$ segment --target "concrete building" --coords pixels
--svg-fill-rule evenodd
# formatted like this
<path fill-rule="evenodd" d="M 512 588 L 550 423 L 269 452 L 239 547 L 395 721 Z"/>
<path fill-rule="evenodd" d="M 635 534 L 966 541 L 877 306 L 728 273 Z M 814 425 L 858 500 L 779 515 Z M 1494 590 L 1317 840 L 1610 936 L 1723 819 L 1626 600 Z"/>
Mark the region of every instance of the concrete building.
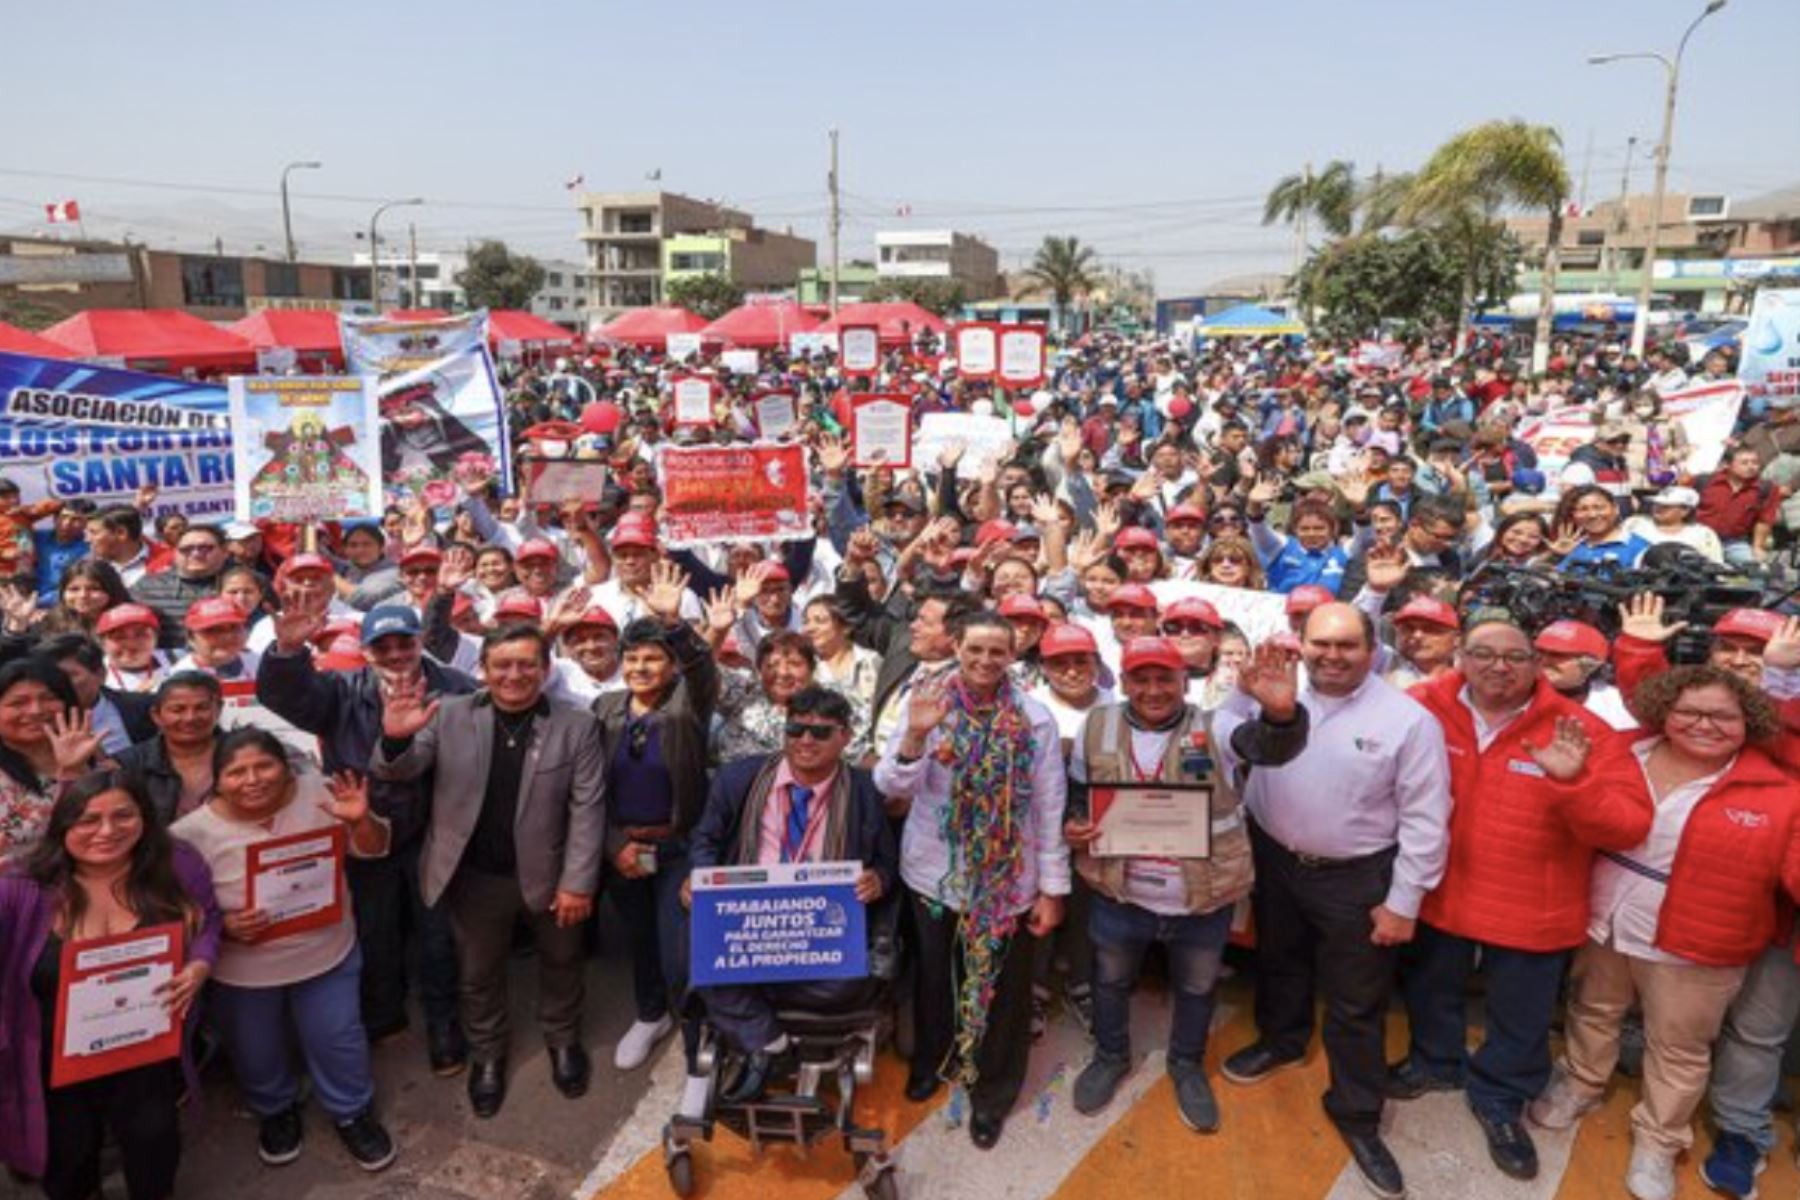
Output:
<path fill-rule="evenodd" d="M 663 280 L 664 288 L 676 280 L 710 274 L 719 274 L 748 290 L 785 292 L 793 290 L 801 272 L 812 267 L 817 257 L 814 243 L 807 239 L 753 227 L 736 227 L 714 232 L 678 234 L 665 237 L 662 244 Z"/>
<path fill-rule="evenodd" d="M 968 297 L 973 300 L 1003 295 L 998 253 L 992 246 L 971 235 L 948 230 L 906 230 L 881 231 L 876 232 L 876 269 L 880 279 L 951 279 L 962 284 Z"/>
<path fill-rule="evenodd" d="M 866 301 L 880 280 L 874 263 L 859 261 L 840 263 L 838 292 L 840 305 Z M 803 305 L 821 305 L 830 303 L 830 269 L 809 267 L 800 270 L 796 290 L 796 300 Z"/>
<path fill-rule="evenodd" d="M 388 308 L 418 308 L 459 312 L 469 307 L 467 296 L 456 278 L 468 268 L 467 251 L 419 251 L 415 259 L 400 246 L 383 249 L 380 261 L 382 305 Z M 545 271 L 545 283 L 527 307 L 534 314 L 577 333 L 586 329 L 588 278 L 586 266 L 569 260 L 537 259 Z M 357 251 L 352 262 L 366 275 L 370 264 L 367 251 Z"/>

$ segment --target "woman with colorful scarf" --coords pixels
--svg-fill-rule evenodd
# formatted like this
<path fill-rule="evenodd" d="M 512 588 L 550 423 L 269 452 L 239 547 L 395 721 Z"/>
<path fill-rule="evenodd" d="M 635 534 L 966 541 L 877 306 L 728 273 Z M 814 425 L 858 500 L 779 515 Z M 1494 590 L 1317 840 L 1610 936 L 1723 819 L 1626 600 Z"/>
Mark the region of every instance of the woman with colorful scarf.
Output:
<path fill-rule="evenodd" d="M 1023 1085 L 1029 1046 L 1032 966 L 1037 939 L 1057 927 L 1070 886 L 1069 852 L 1061 837 L 1066 781 L 1055 721 L 1047 709 L 1017 688 L 1007 673 L 1014 656 L 1013 630 L 997 613 L 981 612 L 965 617 L 956 627 L 957 671 L 912 689 L 906 716 L 875 770 L 875 781 L 895 814 L 905 813 L 900 864 L 917 931 L 918 966 L 915 975 L 915 1040 L 907 1097 L 923 1102 L 947 1079 L 968 1092 L 971 1140 L 982 1150 L 995 1146 Z"/>

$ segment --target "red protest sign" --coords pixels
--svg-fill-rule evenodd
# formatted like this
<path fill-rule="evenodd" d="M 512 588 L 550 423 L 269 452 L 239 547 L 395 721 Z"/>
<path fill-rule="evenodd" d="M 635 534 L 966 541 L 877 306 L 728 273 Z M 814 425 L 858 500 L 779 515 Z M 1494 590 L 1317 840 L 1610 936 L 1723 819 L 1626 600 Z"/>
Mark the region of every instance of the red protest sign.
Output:
<path fill-rule="evenodd" d="M 988 379 L 994 375 L 998 364 L 998 342 L 999 326 L 987 323 L 969 323 L 956 326 L 954 334 L 955 356 L 958 370 L 965 379 Z"/>
<path fill-rule="evenodd" d="M 178 921 L 111 936 L 64 943 L 61 955 L 51 1063 L 51 1087 L 57 1088 L 176 1057 L 180 1052 L 182 1031 L 159 991 L 184 966 L 184 929 Z"/>
<path fill-rule="evenodd" d="M 759 443 L 718 447 L 684 447 L 665 445 L 658 448 L 658 462 L 663 491 L 660 523 L 665 545 L 677 548 L 747 539 L 784 541 L 812 536 L 805 449 L 799 444 Z"/>

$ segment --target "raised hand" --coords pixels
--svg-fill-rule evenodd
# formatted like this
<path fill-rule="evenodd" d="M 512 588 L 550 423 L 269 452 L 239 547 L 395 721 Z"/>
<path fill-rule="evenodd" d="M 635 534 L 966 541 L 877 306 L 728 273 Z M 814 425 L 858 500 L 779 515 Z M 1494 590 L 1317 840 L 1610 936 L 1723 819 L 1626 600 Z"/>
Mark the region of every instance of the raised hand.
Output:
<path fill-rule="evenodd" d="M 1117 501 L 1107 501 L 1099 506 L 1095 519 L 1096 532 L 1103 547 L 1109 547 L 1115 537 L 1122 527 L 1123 522 Z"/>
<path fill-rule="evenodd" d="M 332 776 L 325 784 L 331 799 L 319 802 L 319 808 L 346 825 L 356 825 L 368 816 L 369 810 L 369 796 L 367 780 L 353 771 L 341 771 Z"/>
<path fill-rule="evenodd" d="M 68 709 L 53 716 L 49 734 L 58 778 L 72 778 L 85 772 L 101 749 L 101 736 L 93 730 L 91 710 Z"/>
<path fill-rule="evenodd" d="M 1066 466 L 1072 468 L 1076 462 L 1083 444 L 1079 425 L 1072 416 L 1064 419 L 1058 433 L 1057 442 L 1059 455 Z"/>
<path fill-rule="evenodd" d="M 1387 546 L 1377 545 L 1370 548 L 1365 557 L 1366 577 L 1367 586 L 1373 591 L 1379 593 L 1389 592 L 1403 583 L 1410 571 L 1410 561 L 1404 549 L 1397 545 Z"/>
<path fill-rule="evenodd" d="M 713 591 L 704 606 L 707 632 L 718 634 L 721 643 L 730 631 L 737 618 L 737 609 L 734 604 L 732 592 L 728 589 L 721 588 Z"/>
<path fill-rule="evenodd" d="M 1583 535 L 1575 525 L 1565 522 L 1557 527 L 1553 536 L 1549 542 L 1550 549 L 1558 555 L 1567 555 L 1583 542 Z"/>
<path fill-rule="evenodd" d="M 753 603 L 760 593 L 763 586 L 772 573 L 774 564 L 766 560 L 751 563 L 739 576 L 735 584 L 735 601 L 739 609 L 746 608 Z"/>
<path fill-rule="evenodd" d="M 954 471 L 967 450 L 966 443 L 960 440 L 950 440 L 943 445 L 938 454 L 937 461 L 940 468 L 945 471 Z"/>
<path fill-rule="evenodd" d="M 277 650 L 284 653 L 292 653 L 310 645 L 313 640 L 325 627 L 328 596 L 324 593 L 303 593 L 296 589 L 283 589 L 281 596 L 281 608 L 270 616 Z"/>
<path fill-rule="evenodd" d="M 1536 746 L 1528 741 L 1521 742 L 1523 747 L 1537 765 L 1550 777 L 1560 782 L 1571 782 L 1581 774 L 1593 746 L 1580 722 L 1569 716 L 1556 719 L 1553 738 L 1544 746 Z"/>
<path fill-rule="evenodd" d="M 392 687 L 384 698 L 382 717 L 382 731 L 385 736 L 396 739 L 405 739 L 413 737 L 431 723 L 438 710 L 439 702 L 435 699 L 426 701 L 425 681 L 421 678 L 409 684 L 398 684 Z"/>
<path fill-rule="evenodd" d="M 1655 593 L 1645 592 L 1631 597 L 1620 609 L 1622 619 L 1621 634 L 1647 641 L 1660 643 L 1666 642 L 1687 627 L 1687 622 L 1666 623 L 1664 616 L 1666 606 L 1663 598 Z"/>
<path fill-rule="evenodd" d="M 134 498 L 133 507 L 139 511 L 147 513 L 154 505 L 159 493 L 156 485 L 146 484 L 137 489 Z"/>
<path fill-rule="evenodd" d="M 1371 483 L 1366 470 L 1359 470 L 1339 480 L 1339 489 L 1346 502 L 1353 508 L 1360 509 L 1366 505 L 1371 487 Z"/>
<path fill-rule="evenodd" d="M 645 603 L 654 615 L 667 622 L 673 622 L 679 619 L 681 602 L 688 586 L 689 576 L 670 560 L 663 559 L 652 565 L 650 584 L 644 595 Z"/>
<path fill-rule="evenodd" d="M 1239 668 L 1237 683 L 1239 690 L 1257 702 L 1264 716 L 1280 721 L 1291 719 L 1297 706 L 1298 674 L 1296 662 L 1279 647 L 1269 642 L 1264 642 L 1256 647 L 1249 659 Z"/>
<path fill-rule="evenodd" d="M 1272 475 L 1259 475 L 1249 493 L 1248 500 L 1250 504 L 1259 507 L 1265 507 L 1273 503 L 1279 498 L 1280 490 L 1279 481 Z"/>
<path fill-rule="evenodd" d="M 1053 497 L 1046 493 L 1039 493 L 1033 497 L 1030 510 L 1033 523 L 1043 532 L 1051 526 L 1061 522 L 1061 511 Z"/>
<path fill-rule="evenodd" d="M 858 564 L 874 561 L 878 555 L 879 543 L 874 534 L 867 526 L 856 529 L 851 535 L 846 546 L 846 560 Z"/>
<path fill-rule="evenodd" d="M 8 632 L 23 633 L 29 630 L 39 613 L 36 597 L 28 591 L 9 587 L 0 590 L 0 615 Z"/>
<path fill-rule="evenodd" d="M 1787 617 L 1766 644 L 1763 653 L 1763 666 L 1789 670 L 1800 667 L 1800 618 Z"/>
<path fill-rule="evenodd" d="M 945 677 L 920 681 L 911 689 L 908 700 L 907 717 L 908 733 L 922 739 L 944 722 L 950 711 L 949 683 Z"/>

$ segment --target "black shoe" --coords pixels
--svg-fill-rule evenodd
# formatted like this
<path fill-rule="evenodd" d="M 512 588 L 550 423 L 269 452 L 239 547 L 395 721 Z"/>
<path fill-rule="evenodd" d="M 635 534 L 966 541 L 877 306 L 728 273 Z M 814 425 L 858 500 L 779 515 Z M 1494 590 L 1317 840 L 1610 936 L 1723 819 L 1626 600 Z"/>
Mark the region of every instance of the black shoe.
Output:
<path fill-rule="evenodd" d="M 261 1119 L 258 1140 L 258 1155 L 265 1164 L 275 1166 L 291 1163 L 298 1158 L 303 1140 L 303 1123 L 299 1106 L 291 1106 L 283 1111 Z"/>
<path fill-rule="evenodd" d="M 381 1171 L 393 1163 L 397 1153 L 390 1135 L 374 1117 L 371 1109 L 366 1109 L 348 1122 L 337 1123 L 336 1128 L 340 1139 L 351 1156 L 362 1169 L 371 1173 Z"/>
<path fill-rule="evenodd" d="M 453 1077 L 465 1069 L 468 1057 L 468 1045 L 459 1025 L 451 1025 L 431 1030 L 428 1034 L 428 1057 L 430 1069 L 436 1077 Z"/>
<path fill-rule="evenodd" d="M 1534 1144 L 1528 1132 L 1519 1120 L 1496 1120 L 1478 1110 L 1472 1110 L 1486 1137 L 1490 1156 L 1497 1168 L 1510 1177 L 1523 1181 L 1531 1180 L 1537 1177 L 1539 1165 Z"/>
<path fill-rule="evenodd" d="M 564 1046 L 548 1047 L 553 1083 L 566 1098 L 575 1099 L 586 1093 L 590 1081 L 591 1067 L 589 1057 L 582 1046 L 577 1043 Z"/>
<path fill-rule="evenodd" d="M 1356 1134 L 1344 1133 L 1343 1137 L 1351 1151 L 1357 1168 L 1366 1186 L 1382 1200 L 1402 1200 L 1406 1194 L 1404 1180 L 1398 1164 L 1378 1133 Z"/>
<path fill-rule="evenodd" d="M 1412 1100 L 1433 1092 L 1445 1092 L 1461 1090 L 1463 1084 L 1433 1075 L 1409 1057 L 1388 1067 L 1384 1092 L 1388 1098 L 1399 1100 Z"/>
<path fill-rule="evenodd" d="M 719 1098 L 721 1103 L 736 1105 L 750 1104 L 762 1098 L 771 1082 L 784 1077 L 794 1069 L 796 1056 L 791 1046 L 786 1050 L 774 1053 L 764 1050 L 754 1052 L 744 1058 L 741 1067 L 731 1085 L 722 1092 Z"/>
<path fill-rule="evenodd" d="M 982 1150 L 990 1150 L 997 1144 L 1001 1137 L 1004 1127 L 1004 1117 L 984 1114 L 973 1114 L 970 1119 L 969 1128 L 971 1140 L 975 1147 Z"/>
<path fill-rule="evenodd" d="M 506 1087 L 505 1060 L 497 1058 L 489 1060 L 475 1060 L 469 1065 L 468 1086 L 468 1096 L 475 1115 L 484 1119 L 493 1117 L 500 1109 L 505 1099 Z"/>
<path fill-rule="evenodd" d="M 1272 1075 L 1297 1066 L 1303 1061 L 1304 1054 L 1289 1056 L 1280 1055 L 1266 1043 L 1260 1040 L 1226 1058 L 1221 1065 L 1221 1073 L 1227 1080 L 1240 1085 L 1259 1083 Z"/>
<path fill-rule="evenodd" d="M 922 1103 L 931 1099 L 942 1085 L 942 1080 L 933 1075 L 928 1077 L 909 1077 L 904 1090 L 905 1099 L 914 1103 Z"/>

